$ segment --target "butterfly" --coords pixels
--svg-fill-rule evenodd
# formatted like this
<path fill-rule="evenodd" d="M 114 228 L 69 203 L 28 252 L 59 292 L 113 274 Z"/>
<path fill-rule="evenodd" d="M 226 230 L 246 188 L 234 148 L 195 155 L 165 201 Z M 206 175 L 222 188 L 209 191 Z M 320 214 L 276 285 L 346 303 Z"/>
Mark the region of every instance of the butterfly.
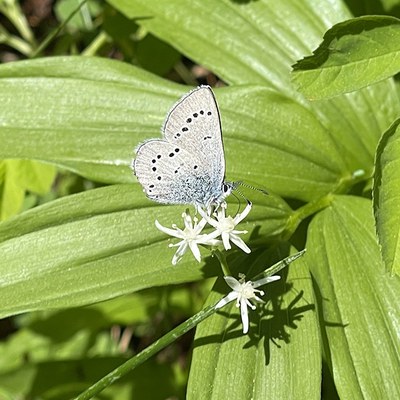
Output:
<path fill-rule="evenodd" d="M 233 182 L 225 182 L 225 163 L 220 116 L 217 103 L 213 92 L 209 86 L 202 85 L 183 96 L 169 112 L 162 128 L 163 139 L 150 139 L 139 145 L 136 150 L 136 156 L 132 163 L 133 170 L 147 197 L 157 202 L 169 204 L 193 204 L 197 206 L 209 208 L 214 205 L 220 205 L 236 186 Z"/>

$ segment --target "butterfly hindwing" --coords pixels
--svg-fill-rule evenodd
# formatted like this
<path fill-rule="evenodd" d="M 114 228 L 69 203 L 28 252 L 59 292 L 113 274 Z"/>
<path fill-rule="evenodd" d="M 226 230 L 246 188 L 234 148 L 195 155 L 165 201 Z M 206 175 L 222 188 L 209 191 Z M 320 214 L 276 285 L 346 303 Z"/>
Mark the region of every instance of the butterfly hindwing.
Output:
<path fill-rule="evenodd" d="M 164 140 L 150 140 L 141 145 L 138 149 L 134 166 L 136 174 L 147 196 L 151 199 L 162 203 L 183 204 L 198 203 L 202 204 L 207 198 L 207 194 L 211 185 L 209 174 L 202 164 L 202 159 L 195 154 L 190 154 L 187 150 L 176 144 L 170 143 Z"/>

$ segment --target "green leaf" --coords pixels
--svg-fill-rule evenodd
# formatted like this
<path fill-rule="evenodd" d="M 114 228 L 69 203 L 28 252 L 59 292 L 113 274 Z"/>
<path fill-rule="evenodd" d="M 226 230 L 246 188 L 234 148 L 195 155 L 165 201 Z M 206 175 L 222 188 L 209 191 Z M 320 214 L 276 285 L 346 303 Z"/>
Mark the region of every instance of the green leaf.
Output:
<path fill-rule="evenodd" d="M 161 76 L 166 75 L 175 65 L 182 56 L 172 47 L 150 34 L 147 34 L 144 38 L 137 43 L 136 55 L 139 66 L 149 71 Z"/>
<path fill-rule="evenodd" d="M 364 16 L 339 23 L 327 31 L 322 42 L 313 55 L 304 58 L 293 65 L 292 80 L 300 92 L 310 99 L 314 100 L 333 96 L 354 91 L 391 77 L 400 71 L 400 22 L 397 18 L 385 16 Z"/>
<path fill-rule="evenodd" d="M 349 16 L 344 6 L 339 2 L 326 4 L 308 1 L 300 6 L 298 0 L 287 0 L 283 2 L 257 1 L 243 2 L 228 0 L 207 0 L 184 2 L 180 0 L 172 0 L 165 2 L 154 0 L 108 0 L 110 4 L 161 39 L 169 43 L 185 55 L 214 72 L 229 84 L 262 84 L 279 90 L 286 94 L 293 93 L 293 89 L 288 87 L 290 66 L 313 43 L 318 44 L 319 36 L 329 25 L 340 21 Z"/>
<path fill-rule="evenodd" d="M 84 30 L 92 30 L 94 25 L 93 21 L 99 14 L 102 11 L 96 1 L 86 1 L 81 7 L 79 12 L 76 14 L 68 21 L 67 26 L 71 31 Z M 64 23 L 70 16 L 79 6 L 82 3 L 78 0 L 59 0 L 55 5 L 54 10 L 58 20 Z"/>
<path fill-rule="evenodd" d="M 20 186 L 25 188 L 30 191 L 37 194 L 42 195 L 46 194 L 50 189 L 53 182 L 56 176 L 56 169 L 50 165 L 32 161 L 28 160 L 10 160 L 19 171 L 18 174 L 18 182 Z"/>
<path fill-rule="evenodd" d="M 139 185 L 115 185 L 65 197 L 33 209 L 0 224 L 0 248 L 1 304 L 0 317 L 32 310 L 75 306 L 97 302 L 145 288 L 191 281 L 218 275 L 220 270 L 215 260 L 207 256 L 207 251 L 202 251 L 204 262 L 199 264 L 187 253 L 177 268 L 170 265 L 174 250 L 169 248 L 167 238 L 153 224 L 157 218 L 165 227 L 175 223 L 182 225 L 180 214 L 183 210 L 175 206 L 163 206 L 146 199 Z M 251 213 L 242 226 L 249 231 L 246 240 L 252 248 L 253 237 L 255 242 L 260 235 L 264 239 L 282 234 L 292 210 L 280 199 L 273 196 L 263 196 L 263 202 L 254 205 Z"/>
<path fill-rule="evenodd" d="M 5 160 L 0 162 L 0 220 L 4 220 L 18 213 L 21 209 L 25 196 L 25 191 L 30 191 L 42 195 L 46 194 L 50 189 L 55 178 L 56 172 L 55 168 L 50 165 L 46 165 L 36 162 L 28 160 Z"/>
<path fill-rule="evenodd" d="M 234 301 L 200 324 L 197 328 L 187 394 L 188 399 L 249 399 L 320 399 L 321 371 L 320 338 L 315 313 L 311 279 L 305 263 L 300 259 L 292 264 L 284 271 L 285 279 L 259 288 L 268 293 L 263 297 L 267 302 L 266 307 L 258 305 L 257 311 L 249 311 L 250 329 L 248 335 L 243 335 L 239 312 Z M 237 271 L 252 277 L 253 272 L 262 270 L 273 259 L 279 259 L 287 255 L 287 247 L 283 246 L 279 251 L 262 251 L 250 259 L 239 258 L 235 263 Z M 207 305 L 217 301 L 230 290 L 222 278 L 217 281 L 207 301 Z"/>
<path fill-rule="evenodd" d="M 400 280 L 396 277 L 390 277 L 384 271 L 374 230 L 374 224 L 370 200 L 348 196 L 336 198 L 331 206 L 317 215 L 310 224 L 307 242 L 307 253 L 304 258 L 309 266 L 316 283 L 316 288 L 319 299 L 320 322 L 325 345 L 325 354 L 340 398 L 363 399 L 400 398 L 400 389 L 397 383 L 400 372 L 400 366 L 398 356 L 400 349 L 400 308 L 398 299 L 400 294 Z"/>
<path fill-rule="evenodd" d="M 0 161 L 0 220 L 5 220 L 10 217 L 18 213 L 22 207 L 23 201 L 25 194 L 25 190 L 18 183 L 17 176 L 19 172 L 15 169 L 12 161 L 7 161 L 3 160 L 5 161 Z"/>
<path fill-rule="evenodd" d="M 376 223 L 376 229 L 380 244 L 384 262 L 387 270 L 400 276 L 400 208 L 399 210 L 400 199 L 400 128 L 399 130 L 400 118 L 393 123 L 393 124 L 384 134 L 379 143 L 376 154 L 375 170 L 373 192 L 374 211 Z"/>

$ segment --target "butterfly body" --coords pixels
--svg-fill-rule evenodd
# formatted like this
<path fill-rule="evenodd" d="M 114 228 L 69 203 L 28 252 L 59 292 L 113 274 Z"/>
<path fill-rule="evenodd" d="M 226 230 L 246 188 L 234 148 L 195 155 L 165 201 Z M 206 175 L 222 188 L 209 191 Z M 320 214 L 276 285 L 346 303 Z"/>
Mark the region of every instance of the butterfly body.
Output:
<path fill-rule="evenodd" d="M 171 204 L 193 204 L 206 207 L 220 204 L 232 189 L 232 185 L 224 182 L 225 170 L 225 163 L 222 139 L 220 118 L 217 104 L 211 88 L 207 86 L 200 86 L 183 97 L 169 112 L 162 129 L 164 139 L 151 139 L 138 146 L 132 167 L 147 196 L 156 202 Z"/>

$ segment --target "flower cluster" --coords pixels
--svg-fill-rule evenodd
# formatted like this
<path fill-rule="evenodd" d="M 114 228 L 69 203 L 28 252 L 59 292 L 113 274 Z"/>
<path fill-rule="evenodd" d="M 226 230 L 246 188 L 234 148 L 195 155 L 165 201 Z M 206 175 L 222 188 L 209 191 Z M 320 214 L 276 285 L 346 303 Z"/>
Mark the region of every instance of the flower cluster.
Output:
<path fill-rule="evenodd" d="M 245 252 L 250 254 L 251 250 L 239 236 L 241 234 L 248 233 L 245 230 L 241 231 L 235 229 L 236 225 L 240 223 L 249 213 L 252 205 L 249 202 L 242 213 L 238 213 L 235 217 L 226 216 L 226 204 L 222 204 L 215 213 L 211 216 L 199 207 L 198 212 L 202 218 L 199 223 L 197 217 L 192 218 L 187 210 L 182 215 L 184 223 L 184 229 L 180 229 L 176 225 L 172 225 L 172 229 L 162 226 L 156 219 L 155 223 L 157 228 L 163 232 L 176 238 L 181 239 L 181 241 L 175 244 L 170 244 L 170 247 L 178 247 L 171 264 L 176 265 L 189 248 L 197 261 L 201 262 L 201 256 L 198 244 L 215 246 L 221 244 L 221 240 L 216 239 L 220 237 L 225 250 L 231 249 L 230 241 Z M 207 235 L 201 233 L 207 223 L 212 226 L 215 230 Z"/>
<path fill-rule="evenodd" d="M 175 224 L 170 228 L 164 227 L 156 219 L 155 223 L 157 228 L 161 231 L 180 240 L 178 243 L 170 244 L 170 247 L 177 247 L 171 263 L 175 266 L 189 249 L 197 261 L 201 262 L 201 256 L 199 245 L 203 245 L 214 246 L 223 245 L 225 251 L 231 249 L 231 242 L 246 253 L 251 253 L 250 249 L 239 235 L 246 233 L 248 232 L 244 230 L 237 230 L 236 227 L 250 212 L 252 204 L 249 202 L 243 212 L 239 213 L 234 217 L 226 216 L 226 204 L 224 203 L 219 206 L 215 212 L 207 212 L 200 208 L 197 209 L 201 218 L 200 222 L 197 217 L 192 218 L 187 209 L 182 215 L 184 225 L 183 229 L 178 228 Z M 240 311 L 244 334 L 248 333 L 249 323 L 248 308 L 255 309 L 254 302 L 262 303 L 264 301 L 258 296 L 263 296 L 264 292 L 256 287 L 281 279 L 279 276 L 273 276 L 265 277 L 256 281 L 245 281 L 243 276 L 238 280 L 229 275 L 224 277 L 226 283 L 231 287 L 232 291 L 217 303 L 215 308 L 218 309 L 226 305 L 236 299 L 236 307 L 240 307 Z M 207 234 L 201 233 L 207 224 L 214 228 L 212 232 Z"/>

